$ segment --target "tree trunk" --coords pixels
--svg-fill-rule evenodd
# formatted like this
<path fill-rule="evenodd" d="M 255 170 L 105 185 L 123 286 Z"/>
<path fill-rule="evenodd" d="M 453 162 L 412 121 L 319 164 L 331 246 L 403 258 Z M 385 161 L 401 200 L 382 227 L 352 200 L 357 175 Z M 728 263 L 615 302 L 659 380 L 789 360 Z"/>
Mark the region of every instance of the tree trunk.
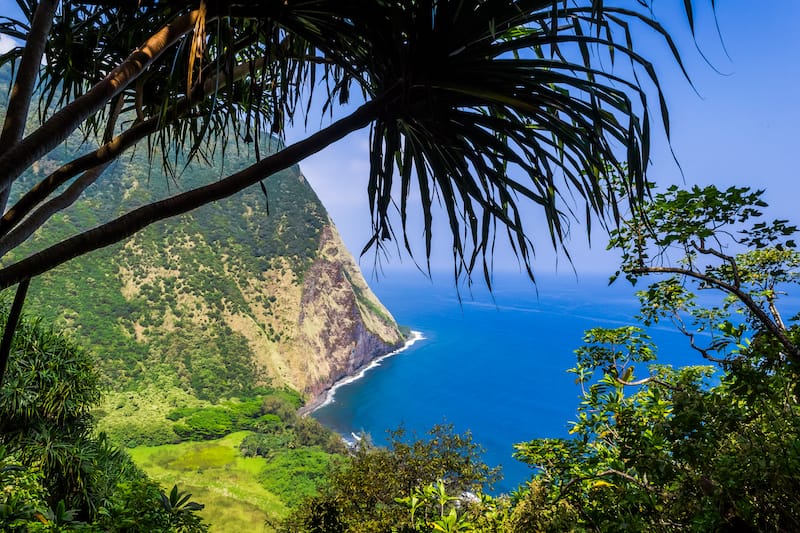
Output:
<path fill-rule="evenodd" d="M 30 278 L 26 278 L 19 283 L 12 306 L 9 313 L 2 339 L 0 342 L 0 388 L 2 388 L 3 383 L 8 361 L 10 357 L 14 334 L 19 321 L 30 281 Z"/>
<path fill-rule="evenodd" d="M 57 2 L 50 0 L 42 0 L 37 7 L 28 37 L 20 62 L 19 68 L 8 100 L 5 119 L 0 137 L 0 154 L 2 154 L 21 140 L 25 130 L 35 83 L 43 57 L 48 35 L 50 31 Z M 11 187 L 6 187 L 0 194 L 0 215 L 5 211 Z"/>
<path fill-rule="evenodd" d="M 205 204 L 230 196 L 262 180 L 279 171 L 299 162 L 352 132 L 369 125 L 379 114 L 387 100 L 393 97 L 393 92 L 364 104 L 353 113 L 322 130 L 243 170 L 211 184 L 159 201 L 143 206 L 107 223 L 63 241 L 29 257 L 0 270 L 0 291 L 24 279 L 44 273 L 74 258 L 94 250 L 117 243 L 155 222 L 185 213 Z"/>

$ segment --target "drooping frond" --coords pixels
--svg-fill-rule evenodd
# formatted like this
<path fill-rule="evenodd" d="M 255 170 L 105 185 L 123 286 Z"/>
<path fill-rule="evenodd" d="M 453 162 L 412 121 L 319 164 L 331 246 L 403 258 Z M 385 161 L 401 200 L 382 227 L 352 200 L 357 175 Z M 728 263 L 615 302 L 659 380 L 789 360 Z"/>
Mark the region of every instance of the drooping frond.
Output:
<path fill-rule="evenodd" d="M 430 257 L 432 219 L 436 204 L 440 202 L 453 234 L 453 251 L 458 268 L 469 274 L 480 260 L 487 271 L 498 225 L 505 230 L 523 265 L 529 266 L 533 251 L 524 203 L 531 202 L 545 210 L 548 239 L 557 247 L 563 242 L 571 207 L 565 196 L 584 200 L 587 224 L 596 215 L 618 217 L 617 202 L 609 170 L 623 174 L 633 201 L 642 198 L 650 146 L 648 95 L 654 95 L 667 128 L 667 110 L 652 66 L 633 46 L 630 24 L 642 24 L 662 35 L 680 64 L 679 56 L 667 33 L 645 13 L 582 2 L 488 0 L 468 3 L 456 0 L 418 0 L 403 2 L 339 2 L 341 10 L 352 9 L 343 20 L 318 22 L 321 29 L 347 36 L 346 41 L 325 52 L 348 66 L 369 96 L 397 93 L 372 127 L 369 196 L 373 212 L 374 244 L 392 236 L 391 213 L 396 204 L 404 234 L 412 208 L 409 200 L 415 187 L 421 197 L 426 253 Z M 336 24 L 349 26 L 349 32 L 335 28 Z"/>

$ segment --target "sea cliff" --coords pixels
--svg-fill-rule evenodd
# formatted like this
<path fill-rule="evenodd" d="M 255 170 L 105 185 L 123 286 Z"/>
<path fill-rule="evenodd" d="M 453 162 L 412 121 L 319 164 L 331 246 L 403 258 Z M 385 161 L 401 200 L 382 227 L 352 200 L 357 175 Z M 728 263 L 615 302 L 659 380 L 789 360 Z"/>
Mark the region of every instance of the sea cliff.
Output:
<path fill-rule="evenodd" d="M 292 387 L 312 401 L 338 380 L 400 345 L 404 338 L 390 313 L 374 296 L 318 198 L 296 166 L 264 179 L 264 190 L 257 186 L 185 215 L 147 228 L 127 241 L 80 258 L 33 281 L 26 309 L 50 320 L 96 354 L 106 385 L 113 390 L 137 388 L 137 383 L 168 379 L 202 400 L 246 395 L 261 385 Z M 95 221 L 174 193 L 174 179 L 160 174 L 139 154 L 112 167 L 103 181 L 88 191 L 90 202 L 52 218 L 36 245 L 57 239 L 63 227 L 92 227 Z M 180 187 L 190 187 L 216 180 L 220 170 L 191 165 L 181 177 Z M 47 158 L 25 179 L 40 180 L 60 161 Z M 227 172 L 247 164 L 246 153 L 236 157 L 232 148 L 225 162 Z"/>

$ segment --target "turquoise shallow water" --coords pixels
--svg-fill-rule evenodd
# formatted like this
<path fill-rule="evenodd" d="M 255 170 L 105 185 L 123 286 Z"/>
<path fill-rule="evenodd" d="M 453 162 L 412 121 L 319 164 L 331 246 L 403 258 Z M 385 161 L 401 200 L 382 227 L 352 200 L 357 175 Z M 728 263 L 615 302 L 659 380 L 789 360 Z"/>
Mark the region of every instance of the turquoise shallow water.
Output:
<path fill-rule="evenodd" d="M 485 450 L 485 460 L 491 465 L 502 465 L 504 479 L 495 485 L 493 493 L 508 492 L 530 477 L 530 468 L 512 458 L 512 444 L 538 437 L 567 436 L 569 420 L 573 420 L 579 400 L 579 390 L 572 375 L 565 371 L 574 364 L 573 350 L 581 344 L 582 332 L 590 327 L 632 325 L 639 306 L 630 285 L 620 282 L 608 288 L 606 278 L 575 278 L 567 275 L 539 281 L 538 289 L 519 275 L 496 278 L 493 298 L 485 289 L 476 289 L 472 295 L 463 290 L 461 303 L 451 282 L 432 283 L 419 275 L 403 276 L 392 274 L 371 285 L 398 321 L 425 337 L 400 353 L 383 360 L 358 379 L 336 389 L 331 402 L 313 413 L 321 422 L 348 437 L 352 432 L 368 432 L 377 443 L 385 442 L 385 431 L 401 425 L 420 436 L 436 423 L 452 423 L 459 432 L 470 430 Z M 689 350 L 683 337 L 666 327 L 651 331 L 665 362 L 703 364 Z"/>

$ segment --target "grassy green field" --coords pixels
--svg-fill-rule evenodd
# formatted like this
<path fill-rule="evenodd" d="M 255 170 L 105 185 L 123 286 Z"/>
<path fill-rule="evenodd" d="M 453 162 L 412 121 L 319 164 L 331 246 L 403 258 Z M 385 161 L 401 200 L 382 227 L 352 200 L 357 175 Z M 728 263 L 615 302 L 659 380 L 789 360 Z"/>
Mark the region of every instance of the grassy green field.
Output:
<path fill-rule="evenodd" d="M 249 432 L 239 431 L 217 440 L 148 447 L 143 446 L 127 450 L 137 465 L 168 489 L 177 483 L 180 490 L 193 494 L 192 500 L 206 505 L 201 514 L 211 526 L 211 533 L 222 533 L 269 532 L 273 530 L 264 523 L 269 518 L 281 518 L 288 510 L 279 498 L 264 488 L 257 480 L 265 465 L 264 458 L 245 458 L 239 454 L 238 447 Z"/>

